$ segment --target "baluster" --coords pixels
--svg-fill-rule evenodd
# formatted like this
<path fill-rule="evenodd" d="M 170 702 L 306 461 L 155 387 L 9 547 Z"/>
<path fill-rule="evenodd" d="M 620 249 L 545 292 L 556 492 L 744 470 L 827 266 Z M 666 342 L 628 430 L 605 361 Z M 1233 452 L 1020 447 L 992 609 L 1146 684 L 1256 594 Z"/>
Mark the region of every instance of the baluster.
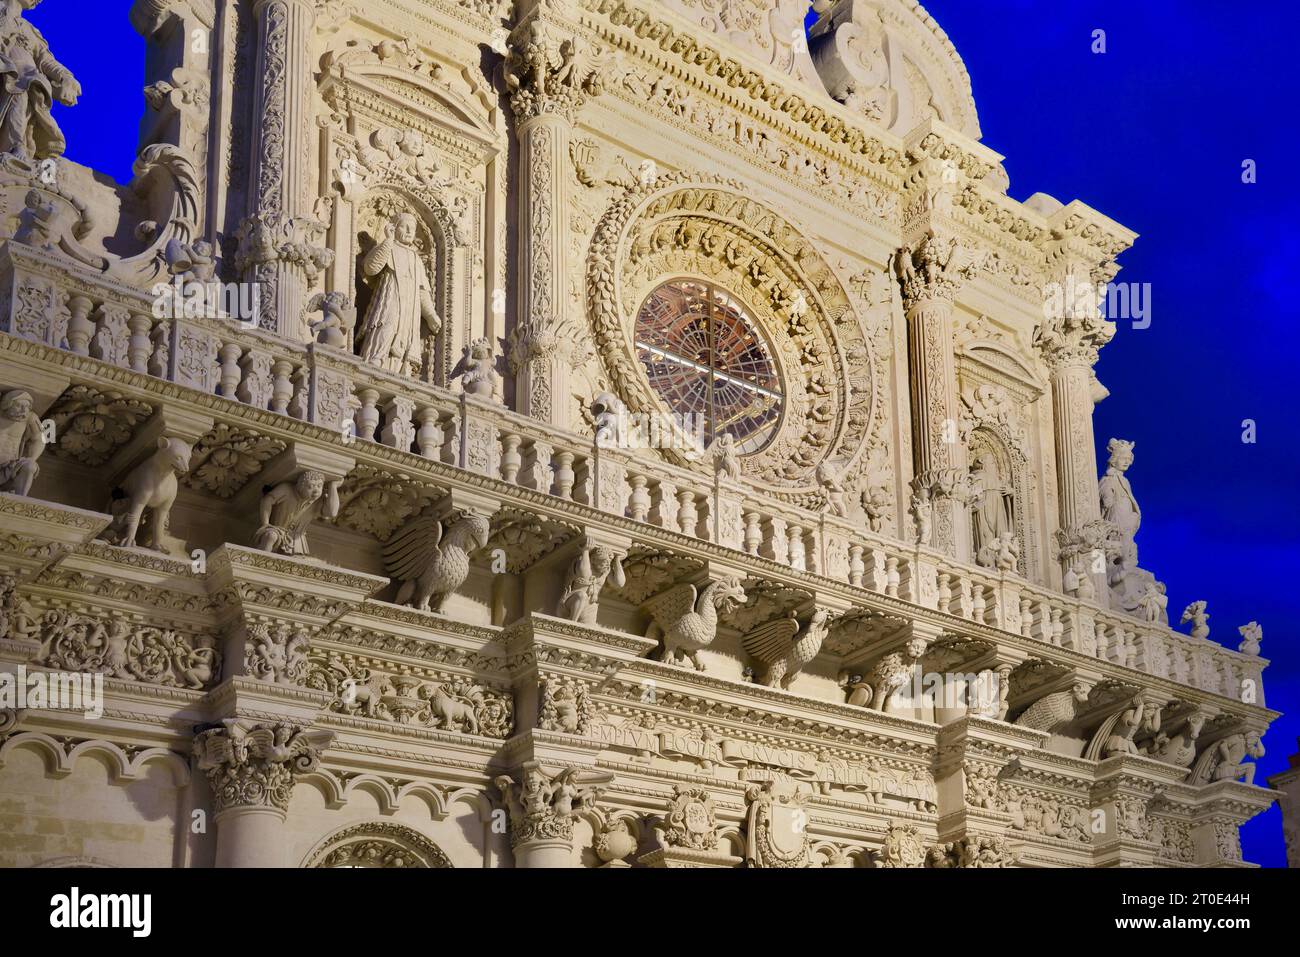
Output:
<path fill-rule="evenodd" d="M 284 359 L 280 359 L 273 362 L 271 368 L 271 388 L 270 411 L 283 415 L 287 413 L 290 401 L 293 395 L 294 388 L 291 376 L 293 372 L 292 363 Z"/>
<path fill-rule="evenodd" d="M 763 535 L 761 513 L 748 509 L 743 516 L 744 526 L 743 547 L 745 552 L 750 555 L 757 556 L 762 543 Z"/>
<path fill-rule="evenodd" d="M 554 453 L 553 460 L 553 467 L 554 485 L 552 494 L 564 499 L 571 499 L 576 476 L 573 469 L 574 453 L 567 451 L 559 450 Z"/>
<path fill-rule="evenodd" d="M 1021 596 L 1020 601 L 1021 625 L 1021 633 L 1023 637 L 1032 638 L 1034 633 L 1034 610 L 1032 600 L 1027 596 Z"/>
<path fill-rule="evenodd" d="M 510 484 L 516 484 L 523 460 L 519 450 L 522 442 L 521 436 L 512 432 L 503 432 L 501 436 L 502 451 L 501 458 L 501 479 Z"/>
<path fill-rule="evenodd" d="M 1057 646 L 1062 645 L 1063 632 L 1062 611 L 1059 607 L 1053 606 L 1050 609 L 1050 621 L 1051 643 Z"/>
<path fill-rule="evenodd" d="M 806 570 L 806 550 L 803 537 L 804 531 L 802 527 L 796 524 L 792 524 L 787 527 L 788 551 L 788 563 L 792 569 L 801 571 Z"/>
<path fill-rule="evenodd" d="M 978 583 L 973 583 L 971 607 L 972 615 L 972 620 L 979 623 L 986 623 L 986 602 L 983 585 Z"/>
<path fill-rule="evenodd" d="M 306 420 L 309 415 L 310 393 L 310 369 L 304 365 L 293 373 L 293 396 L 289 403 L 287 410 L 289 417 L 300 420 Z"/>
<path fill-rule="evenodd" d="M 440 461 L 444 438 L 441 422 L 441 414 L 438 408 L 433 406 L 424 406 L 419 409 L 416 417 L 419 426 L 416 438 L 420 456 L 435 461 Z"/>
<path fill-rule="evenodd" d="M 951 579 L 951 575 L 946 572 L 939 572 L 937 576 L 937 588 L 938 610 L 949 614 L 952 600 Z"/>
<path fill-rule="evenodd" d="M 652 504 L 646 476 L 639 474 L 631 474 L 628 479 L 632 489 L 629 501 L 629 515 L 634 521 L 647 522 Z"/>
<path fill-rule="evenodd" d="M 896 556 L 886 556 L 885 560 L 886 594 L 891 597 L 898 598 L 901 582 L 900 562 Z"/>
<path fill-rule="evenodd" d="M 381 395 L 376 389 L 361 389 L 356 395 L 361 405 L 354 418 L 358 438 L 367 441 L 374 442 L 376 433 L 379 423 L 379 410 L 377 404 Z"/>
<path fill-rule="evenodd" d="M 127 367 L 130 335 L 128 325 L 130 315 L 128 311 L 120 307 L 104 304 L 97 311 L 97 329 L 90 343 L 90 354 L 101 360 L 120 367 Z"/>
<path fill-rule="evenodd" d="M 862 587 L 866 568 L 863 558 L 865 549 L 863 545 L 855 544 L 849 546 L 849 583 L 856 587 Z"/>
<path fill-rule="evenodd" d="M 694 492 L 687 489 L 680 489 L 677 493 L 678 507 L 677 516 L 679 530 L 684 534 L 696 538 L 699 516 L 698 509 Z"/>
<path fill-rule="evenodd" d="M 173 327 L 170 320 L 163 320 L 153 327 L 150 335 L 152 347 L 147 370 L 149 374 L 162 379 L 168 379 L 171 374 L 170 362 L 171 356 L 171 336 Z"/>
<path fill-rule="evenodd" d="M 132 371 L 144 374 L 149 373 L 149 359 L 152 352 L 152 341 L 150 337 L 153 326 L 152 316 L 141 314 L 132 314 L 128 321 L 129 339 L 127 351 L 128 366 Z"/>
<path fill-rule="evenodd" d="M 219 348 L 218 355 L 220 366 L 218 388 L 218 394 L 225 398 L 232 399 L 237 398 L 237 390 L 241 380 L 242 372 L 239 365 L 239 360 L 242 353 L 241 347 L 236 343 L 226 343 Z"/>
<path fill-rule="evenodd" d="M 83 296 L 74 295 L 67 300 L 70 313 L 66 335 L 68 349 L 75 354 L 84 356 L 89 355 L 89 343 L 95 332 L 95 325 L 88 317 L 93 305 L 91 300 Z"/>

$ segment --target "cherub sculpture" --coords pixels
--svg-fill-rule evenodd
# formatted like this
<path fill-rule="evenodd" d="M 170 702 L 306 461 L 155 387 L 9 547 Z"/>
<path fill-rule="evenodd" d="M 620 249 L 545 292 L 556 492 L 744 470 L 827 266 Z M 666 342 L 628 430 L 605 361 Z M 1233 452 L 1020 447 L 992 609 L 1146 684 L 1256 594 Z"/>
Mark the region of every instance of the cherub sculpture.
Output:
<path fill-rule="evenodd" d="M 39 471 L 38 460 L 45 450 L 46 445 L 40 420 L 32 411 L 33 399 L 26 391 L 13 390 L 0 397 L 0 491 L 9 491 L 21 496 L 27 496 Z"/>
<path fill-rule="evenodd" d="M 602 448 L 613 448 L 623 446 L 625 438 L 624 432 L 625 412 L 624 403 L 616 396 L 608 392 L 600 392 L 592 400 L 590 406 L 596 444 Z"/>
<path fill-rule="evenodd" d="M 698 658 L 698 651 L 712 644 L 716 636 L 719 613 L 730 615 L 745 599 L 745 594 L 738 579 L 728 578 L 708 584 L 700 593 L 691 583 L 680 583 L 649 600 L 643 607 L 653 620 L 645 636 L 661 640 L 663 645 L 660 660 L 678 665 L 688 657 L 698 671 L 705 668 Z"/>
<path fill-rule="evenodd" d="M 1183 624 L 1192 623 L 1192 628 L 1190 633 L 1193 638 L 1202 639 L 1207 639 L 1210 631 L 1208 624 L 1208 615 L 1206 611 L 1206 601 L 1194 601 L 1184 610 L 1181 620 Z"/>
<path fill-rule="evenodd" d="M 291 556 L 308 556 L 307 529 L 317 519 L 332 521 L 339 513 L 339 489 L 341 478 L 327 481 L 322 473 L 316 470 L 306 470 L 294 481 L 285 481 L 276 485 L 261 498 L 261 524 L 254 537 L 254 547 L 264 551 Z"/>
<path fill-rule="evenodd" d="M 487 546 L 490 528 L 487 518 L 473 514 L 466 514 L 454 522 L 444 535 L 442 519 L 435 514 L 426 514 L 408 524 L 390 538 L 383 548 L 385 565 L 390 574 L 402 583 L 395 600 L 398 604 L 409 605 L 419 610 L 440 612 L 447 598 L 464 584 L 470 573 L 470 553 Z"/>
<path fill-rule="evenodd" d="M 563 593 L 559 603 L 558 615 L 573 621 L 593 626 L 596 622 L 599 596 L 607 580 L 616 588 L 622 588 L 626 581 L 620 558 L 613 550 L 599 545 L 583 549 L 570 566 Z"/>
<path fill-rule="evenodd" d="M 741 476 L 741 471 L 734 436 L 728 432 L 724 432 L 716 437 L 708 448 L 707 453 L 718 475 L 737 482 Z"/>
<path fill-rule="evenodd" d="M 164 257 L 170 273 L 184 281 L 205 284 L 215 281 L 217 260 L 213 243 L 203 238 L 190 243 L 183 242 L 178 238 L 170 239 L 164 249 Z"/>
<path fill-rule="evenodd" d="M 913 492 L 910 511 L 915 525 L 916 545 L 927 546 L 931 544 L 933 532 L 933 505 L 931 501 L 929 489 L 924 486 L 918 486 Z"/>
<path fill-rule="evenodd" d="M 1255 620 L 1238 628 L 1243 640 L 1239 645 L 1238 651 L 1243 654 L 1258 656 L 1260 652 L 1262 637 L 1262 628 Z"/>
<path fill-rule="evenodd" d="M 847 509 L 845 501 L 845 491 L 842 481 L 831 468 L 828 462 L 822 461 L 816 468 L 816 480 L 821 487 L 826 500 L 826 507 L 834 516 L 843 517 L 847 515 Z"/>
<path fill-rule="evenodd" d="M 462 357 L 450 374 L 450 379 L 462 379 L 462 389 L 466 394 L 483 398 L 490 398 L 494 395 L 497 376 L 494 367 L 494 361 L 491 340 L 485 337 L 479 337 L 464 348 Z"/>
<path fill-rule="evenodd" d="M 793 611 L 787 616 L 774 619 L 753 629 L 745 635 L 742 642 L 746 652 L 758 665 L 756 676 L 759 684 L 787 689 L 802 669 L 817 656 L 829 629 L 829 611 L 817 608 L 806 626 L 801 627 Z"/>
<path fill-rule="evenodd" d="M 333 291 L 324 293 L 317 293 L 307 302 L 306 310 L 307 314 L 321 313 L 321 318 L 308 321 L 308 328 L 321 344 L 333 347 L 345 347 L 355 325 L 357 312 L 350 296 L 340 291 Z"/>

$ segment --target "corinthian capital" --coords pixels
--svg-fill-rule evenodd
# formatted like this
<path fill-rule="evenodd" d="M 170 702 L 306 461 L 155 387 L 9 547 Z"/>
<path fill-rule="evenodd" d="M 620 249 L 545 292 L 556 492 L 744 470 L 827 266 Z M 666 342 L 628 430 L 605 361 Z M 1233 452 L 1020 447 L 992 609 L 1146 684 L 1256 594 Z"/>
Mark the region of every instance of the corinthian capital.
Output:
<path fill-rule="evenodd" d="M 582 38 L 550 23 L 534 20 L 512 44 L 505 63 L 505 81 L 512 109 L 519 119 L 551 114 L 561 115 L 573 123 L 577 112 L 588 100 L 602 92 L 604 59 L 600 51 Z"/>
<path fill-rule="evenodd" d="M 1102 316 L 1099 303 L 1105 287 L 1082 281 L 1068 275 L 1060 281 L 1049 284 L 1044 294 L 1044 318 L 1035 331 L 1034 345 L 1050 368 L 1059 368 L 1077 364 L 1090 366 L 1096 362 L 1100 349 L 1114 337 L 1117 326 Z"/>
<path fill-rule="evenodd" d="M 198 767 L 207 773 L 217 812 L 239 807 L 268 807 L 286 813 L 296 775 L 313 771 L 319 764 L 320 752 L 333 740 L 333 731 L 308 730 L 288 723 L 246 725 L 238 720 L 225 720 L 222 726 L 199 732 L 194 741 L 193 752 L 198 761 Z"/>
<path fill-rule="evenodd" d="M 895 254 L 894 267 L 895 274 L 901 285 L 906 307 L 910 309 L 920 303 L 936 300 L 951 302 L 962 284 L 973 277 L 978 270 L 978 264 L 972 252 L 955 236 L 942 236 L 930 231 L 916 246 L 905 245 Z"/>

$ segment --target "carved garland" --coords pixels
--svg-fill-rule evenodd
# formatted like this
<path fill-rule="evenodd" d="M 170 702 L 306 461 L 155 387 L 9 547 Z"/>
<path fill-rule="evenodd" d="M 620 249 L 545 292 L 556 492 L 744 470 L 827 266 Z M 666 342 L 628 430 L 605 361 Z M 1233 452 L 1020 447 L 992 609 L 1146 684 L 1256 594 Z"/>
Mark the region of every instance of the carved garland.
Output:
<path fill-rule="evenodd" d="M 431 841 L 412 829 L 388 822 L 377 822 L 350 826 L 330 836 L 308 855 L 304 866 L 308 868 L 332 868 L 355 867 L 378 868 L 449 868 L 454 867 L 447 855 Z"/>

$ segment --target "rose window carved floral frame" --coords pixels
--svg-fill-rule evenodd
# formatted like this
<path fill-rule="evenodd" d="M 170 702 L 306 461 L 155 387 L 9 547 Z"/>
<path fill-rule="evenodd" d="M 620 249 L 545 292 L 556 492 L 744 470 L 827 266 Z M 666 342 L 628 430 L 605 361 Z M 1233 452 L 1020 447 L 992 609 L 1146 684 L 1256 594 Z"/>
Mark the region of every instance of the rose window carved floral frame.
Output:
<path fill-rule="evenodd" d="M 667 281 L 689 276 L 723 288 L 745 304 L 769 346 L 785 393 L 785 409 L 778 432 L 763 448 L 745 458 L 745 478 L 769 493 L 803 507 L 822 508 L 826 501 L 815 474 L 822 463 L 846 481 L 859 474 L 868 450 L 887 445 L 884 360 L 879 356 L 840 276 L 803 231 L 769 206 L 752 198 L 752 186 L 712 177 L 674 174 L 625 190 L 598 222 L 588 258 L 588 305 L 598 353 L 611 382 L 632 413 L 652 413 L 664 407 L 644 373 L 633 339 L 638 312 L 650 293 Z M 659 449 L 658 453 L 678 465 L 705 467 L 680 452 Z"/>

